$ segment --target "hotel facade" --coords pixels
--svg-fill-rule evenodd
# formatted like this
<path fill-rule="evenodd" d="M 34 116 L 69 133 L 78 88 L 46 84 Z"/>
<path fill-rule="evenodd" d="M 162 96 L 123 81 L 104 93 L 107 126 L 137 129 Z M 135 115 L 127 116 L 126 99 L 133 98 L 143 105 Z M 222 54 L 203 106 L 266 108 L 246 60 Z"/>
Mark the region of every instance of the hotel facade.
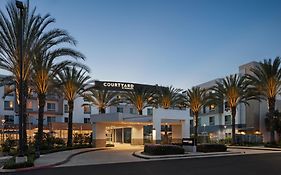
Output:
<path fill-rule="evenodd" d="M 193 119 L 190 113 L 189 109 L 168 109 L 166 110 L 159 108 L 148 107 L 143 110 L 143 115 L 138 115 L 136 109 L 132 104 L 122 103 L 115 106 L 108 107 L 105 114 L 99 114 L 98 109 L 85 100 L 81 96 L 75 100 L 73 118 L 73 127 L 74 133 L 87 135 L 92 134 L 93 144 L 97 147 L 105 146 L 106 144 L 125 143 L 131 144 L 160 143 L 166 133 L 170 142 L 181 142 L 182 138 L 190 137 L 193 132 Z M 241 104 L 237 107 L 236 122 L 236 134 L 241 135 L 238 139 L 245 139 L 241 141 L 255 142 L 268 141 L 270 136 L 265 127 L 264 121 L 267 113 L 267 105 L 266 101 L 251 101 L 249 106 Z M 220 105 L 216 105 L 205 106 L 199 114 L 199 135 L 203 136 L 207 136 L 213 141 L 217 141 L 231 137 L 231 114 L 226 101 Z M 44 132 L 52 133 L 56 137 L 67 138 L 68 108 L 67 101 L 60 97 L 48 95 L 46 103 L 44 118 Z M 1 141 L 8 137 L 18 138 L 18 117 L 15 111 L 15 97 L 13 93 L 0 100 L 0 117 L 2 122 L 0 127 L 1 133 Z M 27 125 L 27 133 L 30 140 L 32 140 L 34 135 L 37 131 L 38 102 L 35 94 L 32 94 L 27 103 L 28 118 Z M 131 90 L 139 86 L 146 87 L 155 87 L 155 86 L 132 83 L 95 81 L 95 89 L 106 89 L 114 91 L 124 91 Z M 238 73 L 243 75 L 250 73 L 250 68 L 256 65 L 256 61 L 240 66 Z M 208 88 L 213 86 L 217 81 L 221 81 L 222 77 L 197 85 L 203 88 Z M 8 87 L 2 86 L 0 89 L 0 96 L 3 97 Z M 278 99 L 276 103 L 277 109 L 281 109 L 281 101 Z"/>

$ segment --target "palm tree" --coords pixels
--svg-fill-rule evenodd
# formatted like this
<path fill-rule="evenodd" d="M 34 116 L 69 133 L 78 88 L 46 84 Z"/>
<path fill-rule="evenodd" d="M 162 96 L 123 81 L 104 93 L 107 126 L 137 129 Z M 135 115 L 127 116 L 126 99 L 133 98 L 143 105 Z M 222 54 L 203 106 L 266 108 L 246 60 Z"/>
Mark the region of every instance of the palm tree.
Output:
<path fill-rule="evenodd" d="M 234 145 L 236 140 L 235 135 L 235 122 L 236 112 L 238 104 L 243 103 L 248 105 L 248 101 L 254 99 L 255 99 L 252 94 L 253 94 L 253 90 L 249 87 L 250 85 L 248 80 L 246 76 L 242 76 L 235 74 L 225 77 L 221 82 L 217 81 L 215 86 L 212 89 L 214 93 L 212 94 L 213 100 L 217 101 L 218 102 L 226 101 L 230 109 L 232 117 L 232 142 Z"/>
<path fill-rule="evenodd" d="M 261 99 L 267 100 L 269 116 L 269 121 L 273 126 L 274 119 L 274 115 L 273 115 L 275 110 L 276 96 L 281 93 L 281 74 L 280 63 L 280 59 L 281 58 L 277 57 L 272 61 L 271 59 L 265 60 L 263 62 L 259 62 L 258 65 L 251 69 L 251 73 L 252 74 L 248 75 L 250 82 L 255 88 L 259 93 L 258 96 Z M 275 132 L 274 127 L 270 127 L 270 141 L 271 143 L 275 143 Z"/>
<path fill-rule="evenodd" d="M 186 93 L 186 100 L 185 98 L 186 107 L 190 108 L 191 111 L 193 115 L 194 122 L 194 137 L 197 142 L 198 134 L 198 120 L 199 112 L 201 111 L 202 107 L 206 105 L 208 102 L 207 90 L 203 88 L 199 87 L 192 87 L 192 88 L 187 90 Z"/>
<path fill-rule="evenodd" d="M 178 106 L 180 101 L 181 101 L 182 97 L 183 96 L 179 93 L 183 90 L 181 89 L 175 88 L 171 86 L 167 87 L 159 87 L 158 90 L 156 100 L 157 101 L 156 103 L 161 107 L 165 109 L 168 109 L 172 107 Z"/>
<path fill-rule="evenodd" d="M 13 75 L 11 77 L 15 83 L 16 95 L 19 91 L 20 71 L 20 58 L 19 51 L 20 47 L 19 33 L 19 29 L 21 18 L 17 8 L 14 1 L 13 1 L 6 6 L 6 10 L 8 15 L 6 16 L 4 12 L 0 10 L 0 68 L 9 72 Z M 44 16 L 36 15 L 34 10 L 30 12 L 28 5 L 23 11 L 23 84 L 24 88 L 23 95 L 24 97 L 22 102 L 23 108 L 23 130 L 22 135 L 24 147 L 26 147 L 27 138 L 26 133 L 26 101 L 28 94 L 28 84 L 30 79 L 31 61 L 32 56 L 38 40 L 44 40 L 49 35 L 45 35 L 44 31 L 45 31 L 48 25 L 52 21 L 48 20 L 49 15 Z M 17 96 L 17 102 L 18 100 L 18 94 Z"/>
<path fill-rule="evenodd" d="M 58 42 L 56 46 L 57 49 L 52 50 L 48 51 L 50 47 L 46 48 L 42 48 L 47 45 L 45 45 L 36 52 L 32 59 L 32 70 L 30 84 L 32 89 L 37 93 L 38 105 L 39 106 L 38 113 L 38 134 L 36 140 L 36 149 L 38 153 L 43 137 L 43 127 L 44 113 L 44 109 L 46 102 L 46 97 L 47 93 L 55 89 L 53 81 L 54 78 L 57 74 L 60 71 L 66 66 L 70 65 L 72 63 L 69 61 L 63 61 L 59 62 L 55 61 L 62 56 L 71 56 L 75 58 L 84 58 L 82 54 L 71 49 L 65 48 L 58 48 Z M 48 46 L 54 43 L 53 40 L 70 41 L 70 43 L 72 39 L 66 35 L 65 36 L 57 34 L 60 38 L 55 37 L 49 40 L 50 44 Z"/>
<path fill-rule="evenodd" d="M 124 94 L 125 101 L 127 101 L 135 106 L 137 110 L 139 115 L 142 115 L 142 110 L 147 107 L 153 104 L 154 100 L 155 92 L 151 89 L 153 88 L 141 87 L 135 87 L 134 90 L 128 91 L 127 90 Z"/>
<path fill-rule="evenodd" d="M 172 107 L 179 106 L 180 101 L 182 100 L 182 95 L 179 93 L 183 90 L 181 89 L 175 88 L 171 86 L 167 87 L 159 87 L 156 96 L 156 104 L 157 104 L 161 107 L 165 109 L 168 109 Z M 164 143 L 168 143 L 168 126 L 166 123 L 165 128 Z"/>
<path fill-rule="evenodd" d="M 67 146 L 70 147 L 72 146 L 72 123 L 73 117 L 74 101 L 77 97 L 82 96 L 86 89 L 88 89 L 91 83 L 90 78 L 87 74 L 89 71 L 84 68 L 77 68 L 77 66 L 71 66 L 73 67 L 66 66 L 62 71 L 57 74 L 56 79 L 56 83 L 61 89 L 63 93 L 65 98 L 68 102 L 69 109 L 68 124 L 68 135 Z"/>
<path fill-rule="evenodd" d="M 110 106 L 117 105 L 120 101 L 121 100 L 117 97 L 119 93 L 120 92 L 104 90 L 99 90 L 91 88 L 89 91 L 89 93 L 85 94 L 84 97 L 86 100 L 90 102 L 99 109 L 99 113 L 104 113 L 106 112 L 106 108 Z"/>

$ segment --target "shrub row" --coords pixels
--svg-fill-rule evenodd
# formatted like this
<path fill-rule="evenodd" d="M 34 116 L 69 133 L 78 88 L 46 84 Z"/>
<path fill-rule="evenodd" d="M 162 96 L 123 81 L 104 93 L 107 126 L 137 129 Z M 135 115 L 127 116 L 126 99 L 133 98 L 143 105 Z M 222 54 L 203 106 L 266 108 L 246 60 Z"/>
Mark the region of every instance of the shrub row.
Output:
<path fill-rule="evenodd" d="M 16 164 L 15 159 L 15 157 L 12 158 L 5 162 L 4 165 L 3 169 L 14 169 L 23 168 L 32 167 L 34 166 L 34 162 L 35 158 L 34 155 L 28 155 L 27 158 L 27 162 L 21 163 Z"/>
<path fill-rule="evenodd" d="M 180 154 L 184 154 L 184 149 L 182 147 L 175 145 L 168 145 L 152 144 L 146 144 L 144 147 L 144 152 L 145 154 L 154 155 L 163 155 Z"/>
<path fill-rule="evenodd" d="M 227 147 L 223 144 L 199 144 L 201 145 L 197 145 L 197 152 L 223 152 L 227 151 Z"/>

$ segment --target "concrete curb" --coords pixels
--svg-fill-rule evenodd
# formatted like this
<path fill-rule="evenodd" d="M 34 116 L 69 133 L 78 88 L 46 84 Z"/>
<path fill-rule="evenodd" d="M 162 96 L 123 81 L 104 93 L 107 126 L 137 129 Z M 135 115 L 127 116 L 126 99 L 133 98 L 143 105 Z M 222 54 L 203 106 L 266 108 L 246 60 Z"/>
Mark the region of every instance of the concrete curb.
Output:
<path fill-rule="evenodd" d="M 172 155 L 168 155 L 152 156 L 142 154 L 143 151 L 137 151 L 132 154 L 133 156 L 144 159 L 161 159 L 178 158 L 189 158 L 204 157 L 213 156 L 236 155 L 242 155 L 242 153 L 240 152 L 222 152 L 206 153 L 195 153 L 184 154 Z"/>
<path fill-rule="evenodd" d="M 234 149 L 245 149 L 256 150 L 271 151 L 281 151 L 281 149 L 280 148 L 276 148 L 262 147 L 253 147 L 239 146 L 227 146 L 227 148 Z"/>
<path fill-rule="evenodd" d="M 81 154 L 89 152 L 104 150 L 108 149 L 106 148 L 96 148 L 88 150 L 78 152 L 70 155 L 68 156 L 63 160 L 62 161 L 51 164 L 38 166 L 30 167 L 26 168 L 12 169 L 3 169 L 3 167 L 1 167 L 0 172 L 6 173 L 15 172 L 23 172 L 32 170 L 41 169 L 49 168 L 61 165 L 66 163 L 70 161 L 73 157 L 78 155 Z"/>

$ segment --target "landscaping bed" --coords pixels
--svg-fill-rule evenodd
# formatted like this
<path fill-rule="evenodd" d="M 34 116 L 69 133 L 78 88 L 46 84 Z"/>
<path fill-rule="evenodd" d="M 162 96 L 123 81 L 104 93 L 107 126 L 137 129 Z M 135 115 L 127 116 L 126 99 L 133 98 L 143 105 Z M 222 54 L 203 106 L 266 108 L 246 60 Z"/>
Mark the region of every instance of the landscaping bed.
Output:
<path fill-rule="evenodd" d="M 182 147 L 175 145 L 168 145 L 152 144 L 146 144 L 144 147 L 144 152 L 142 153 L 149 155 L 169 155 L 180 154 L 184 154 L 185 151 L 184 150 Z"/>

